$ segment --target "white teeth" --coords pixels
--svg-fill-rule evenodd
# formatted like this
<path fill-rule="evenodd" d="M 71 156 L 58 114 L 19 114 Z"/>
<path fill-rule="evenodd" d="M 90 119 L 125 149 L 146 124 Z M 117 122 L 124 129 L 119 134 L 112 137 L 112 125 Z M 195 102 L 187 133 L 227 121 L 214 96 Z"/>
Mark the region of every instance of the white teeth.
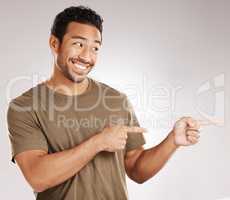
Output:
<path fill-rule="evenodd" d="M 85 66 L 77 64 L 74 64 L 76 68 L 78 68 L 82 70 L 88 69 L 85 67 Z"/>

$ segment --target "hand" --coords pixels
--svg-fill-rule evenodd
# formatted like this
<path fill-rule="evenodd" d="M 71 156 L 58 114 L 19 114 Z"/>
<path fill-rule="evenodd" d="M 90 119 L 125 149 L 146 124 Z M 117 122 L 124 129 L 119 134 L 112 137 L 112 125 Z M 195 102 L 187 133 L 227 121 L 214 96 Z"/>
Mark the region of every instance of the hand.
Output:
<path fill-rule="evenodd" d="M 200 130 L 199 132 L 200 126 L 200 122 L 190 117 L 182 117 L 181 119 L 176 122 L 173 129 L 174 139 L 174 143 L 178 146 L 187 146 L 196 144 L 199 140 L 200 134 L 199 136 Z"/>
<path fill-rule="evenodd" d="M 109 126 L 104 128 L 102 132 L 98 134 L 98 139 L 100 140 L 99 144 L 100 144 L 102 148 L 101 150 L 104 151 L 115 152 L 115 151 L 124 149 L 126 145 L 126 141 L 128 137 L 127 132 L 138 133 L 142 132 L 146 132 L 146 129 L 139 127 L 132 126 L 134 127 L 132 127 L 117 125 L 115 126 Z"/>

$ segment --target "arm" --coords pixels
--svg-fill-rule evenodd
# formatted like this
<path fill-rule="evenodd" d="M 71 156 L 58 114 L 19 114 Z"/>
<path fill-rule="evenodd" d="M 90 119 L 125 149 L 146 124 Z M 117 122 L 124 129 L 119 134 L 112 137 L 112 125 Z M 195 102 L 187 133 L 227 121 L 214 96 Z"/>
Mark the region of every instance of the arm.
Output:
<path fill-rule="evenodd" d="M 125 159 L 125 163 L 126 171 L 129 177 L 133 180 L 138 183 L 142 183 L 154 176 L 165 164 L 176 150 L 177 150 L 179 146 L 188 146 L 194 144 L 198 142 L 199 135 L 197 130 L 199 127 L 198 123 L 190 118 L 183 118 L 178 121 L 175 125 L 173 130 L 169 133 L 166 139 L 156 146 L 146 150 L 145 151 L 142 147 L 136 150 L 133 150 L 127 153 Z"/>
<path fill-rule="evenodd" d="M 25 151 L 16 155 L 15 158 L 24 176 L 29 183 L 33 188 L 36 192 L 41 192 L 49 188 L 59 184 L 63 182 L 71 177 L 82 169 L 95 155 L 101 151 L 105 151 L 114 152 L 121 149 L 124 149 L 127 136 L 127 131 L 134 132 L 132 133 L 145 131 L 145 129 L 138 127 L 127 127 L 115 126 L 103 129 L 103 131 L 93 136 L 84 142 L 77 146 L 71 149 L 56 153 L 51 154 L 47 154 L 47 152 L 39 150 L 35 150 Z"/>
<path fill-rule="evenodd" d="M 140 149 L 133 150 L 127 153 L 126 156 L 125 163 L 127 175 L 133 180 L 138 183 L 142 183 L 144 182 L 155 175 L 165 164 L 178 147 L 174 143 L 172 137 L 172 133 L 170 133 L 166 139 L 156 146 L 149 149 L 144 150 L 143 147 L 139 148 Z"/>
<path fill-rule="evenodd" d="M 40 150 L 35 150 L 25 151 L 16 155 L 15 158 L 25 178 L 35 191 L 41 192 L 49 188 L 59 184 L 63 182 L 71 177 L 82 169 L 97 153 L 101 151 L 100 149 L 100 145 L 98 144 L 97 135 L 95 135 L 79 145 L 71 149 L 51 154 L 47 154 L 47 152 Z"/>

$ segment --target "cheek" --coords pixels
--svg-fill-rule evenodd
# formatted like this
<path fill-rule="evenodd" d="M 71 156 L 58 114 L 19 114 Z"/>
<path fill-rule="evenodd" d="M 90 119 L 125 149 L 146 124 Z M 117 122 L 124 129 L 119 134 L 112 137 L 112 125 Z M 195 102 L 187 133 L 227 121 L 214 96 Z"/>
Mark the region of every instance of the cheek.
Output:
<path fill-rule="evenodd" d="M 67 54 L 68 52 L 69 56 L 75 57 L 76 55 L 80 54 L 80 50 L 76 48 L 72 47 L 68 48 Z"/>
<path fill-rule="evenodd" d="M 63 59 L 64 59 L 68 62 L 70 58 L 72 58 L 77 56 L 81 53 L 80 52 L 78 49 L 71 47 L 67 48 L 66 49 L 63 53 L 64 57 L 63 55 Z"/>
<path fill-rule="evenodd" d="M 67 53 L 70 57 L 75 57 L 81 54 L 81 49 L 80 49 L 76 47 L 70 46 L 70 47 L 66 49 Z"/>
<path fill-rule="evenodd" d="M 91 58 L 94 63 L 96 63 L 98 55 L 97 57 L 97 54 L 93 54 L 92 53 Z"/>
<path fill-rule="evenodd" d="M 64 63 L 64 58 L 62 53 L 59 53 L 56 58 L 56 60 L 58 64 L 59 65 L 63 65 Z"/>

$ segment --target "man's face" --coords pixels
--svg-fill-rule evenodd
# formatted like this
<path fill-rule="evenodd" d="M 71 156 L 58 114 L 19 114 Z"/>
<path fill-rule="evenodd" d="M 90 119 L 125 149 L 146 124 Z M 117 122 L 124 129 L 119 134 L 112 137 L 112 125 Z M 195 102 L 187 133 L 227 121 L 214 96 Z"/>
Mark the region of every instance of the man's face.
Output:
<path fill-rule="evenodd" d="M 101 33 L 96 27 L 89 25 L 76 22 L 69 23 L 61 44 L 58 49 L 56 60 L 56 64 L 66 78 L 74 82 L 79 83 L 83 81 L 96 63 L 98 52 L 100 48 L 101 44 Z"/>

